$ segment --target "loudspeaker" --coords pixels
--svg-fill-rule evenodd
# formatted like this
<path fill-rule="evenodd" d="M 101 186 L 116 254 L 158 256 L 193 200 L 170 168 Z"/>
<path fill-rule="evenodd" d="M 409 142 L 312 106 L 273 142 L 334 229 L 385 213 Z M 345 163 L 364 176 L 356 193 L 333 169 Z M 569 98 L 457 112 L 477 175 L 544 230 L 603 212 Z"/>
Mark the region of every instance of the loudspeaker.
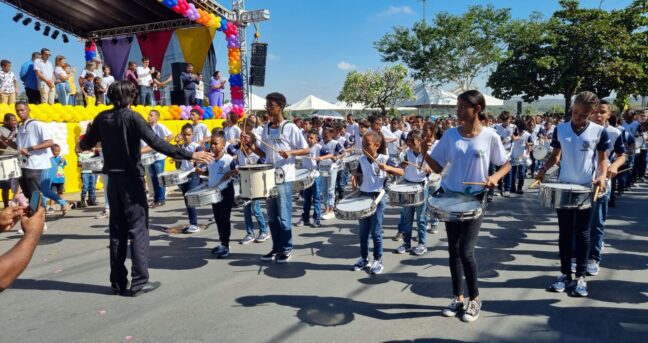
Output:
<path fill-rule="evenodd" d="M 264 86 L 265 78 L 265 67 L 261 66 L 255 66 L 253 65 L 250 70 L 250 74 L 249 79 L 250 85 L 253 86 L 263 87 Z"/>
<path fill-rule="evenodd" d="M 251 64 L 253 66 L 258 66 L 265 67 L 266 63 L 267 49 L 267 43 L 253 43 L 252 45 Z"/>
<path fill-rule="evenodd" d="M 175 90 L 182 90 L 181 73 L 186 71 L 186 69 L 187 63 L 181 62 L 180 62 L 171 63 L 173 81 L 173 85 Z M 173 94 L 172 97 L 172 104 L 176 104 L 173 100 Z M 182 104 L 184 104 L 184 100 L 182 100 Z"/>
<path fill-rule="evenodd" d="M 185 105 L 185 102 L 184 91 L 178 88 L 170 92 L 171 102 L 172 105 Z"/>
<path fill-rule="evenodd" d="M 515 115 L 519 117 L 522 113 L 522 101 L 518 101 L 517 104 L 517 115 Z"/>

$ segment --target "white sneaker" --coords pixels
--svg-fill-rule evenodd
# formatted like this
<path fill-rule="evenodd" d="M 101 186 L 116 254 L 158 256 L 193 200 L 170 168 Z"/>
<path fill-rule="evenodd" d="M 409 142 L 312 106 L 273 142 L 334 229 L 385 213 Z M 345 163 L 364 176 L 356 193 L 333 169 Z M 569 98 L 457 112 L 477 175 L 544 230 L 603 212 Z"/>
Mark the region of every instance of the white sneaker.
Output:
<path fill-rule="evenodd" d="M 588 295 L 587 284 L 584 277 L 577 278 L 576 285 L 572 293 L 574 295 L 583 297 L 587 297 Z"/>
<path fill-rule="evenodd" d="M 565 289 L 569 280 L 569 279 L 565 274 L 561 275 L 550 285 L 550 289 L 556 292 L 564 292 Z"/>
<path fill-rule="evenodd" d="M 480 311 L 482 304 L 480 300 L 469 300 L 468 303 L 466 310 L 463 315 L 462 320 L 465 322 L 472 322 L 478 319 L 480 312 Z"/>
<path fill-rule="evenodd" d="M 335 214 L 332 212 L 322 215 L 322 219 L 325 220 L 329 220 L 335 218 Z"/>
<path fill-rule="evenodd" d="M 370 269 L 371 273 L 372 274 L 376 275 L 381 273 L 382 272 L 384 268 L 382 262 L 382 260 L 374 260 L 371 265 Z"/>
<path fill-rule="evenodd" d="M 190 233 L 196 233 L 201 231 L 200 227 L 199 227 L 195 225 L 190 225 L 190 226 L 183 229 L 183 233 L 189 234 Z"/>
<path fill-rule="evenodd" d="M 104 209 L 102 212 L 95 216 L 95 219 L 101 219 L 108 218 L 110 215 L 110 210 L 108 209 Z"/>
<path fill-rule="evenodd" d="M 588 275 L 594 276 L 598 275 L 600 267 L 598 261 L 591 259 L 589 259 L 587 264 L 586 271 Z"/>
<path fill-rule="evenodd" d="M 504 191 L 503 193 L 503 197 L 510 197 L 510 192 L 508 191 Z"/>
<path fill-rule="evenodd" d="M 425 245 L 423 244 L 418 244 L 416 248 L 413 250 L 413 254 L 417 256 L 421 256 L 425 254 L 427 251 L 427 249 Z"/>

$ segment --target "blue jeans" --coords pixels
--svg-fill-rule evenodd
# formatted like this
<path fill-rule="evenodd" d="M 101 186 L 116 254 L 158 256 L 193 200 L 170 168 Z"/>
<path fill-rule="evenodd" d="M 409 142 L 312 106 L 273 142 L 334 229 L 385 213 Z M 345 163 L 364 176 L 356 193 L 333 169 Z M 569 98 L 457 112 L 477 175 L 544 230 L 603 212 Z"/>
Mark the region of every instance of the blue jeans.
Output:
<path fill-rule="evenodd" d="M 68 99 L 68 105 L 76 106 L 77 105 L 76 100 L 76 94 L 69 94 Z"/>
<path fill-rule="evenodd" d="M 291 220 L 292 206 L 292 182 L 285 182 L 276 186 L 278 192 L 278 196 L 267 199 L 266 203 L 269 220 L 269 226 L 272 238 L 273 245 L 272 250 L 277 253 L 287 253 L 291 252 L 293 247 L 292 240 Z"/>
<path fill-rule="evenodd" d="M 245 205 L 243 210 L 246 229 L 247 235 L 254 235 L 254 225 L 252 221 L 252 213 L 256 217 L 259 227 L 260 233 L 267 233 L 268 230 L 264 216 L 261 210 L 260 200 L 252 200 L 249 204 Z"/>
<path fill-rule="evenodd" d="M 521 191 L 523 187 L 526 173 L 526 165 L 522 164 L 516 165 L 511 167 L 509 174 L 510 180 L 509 190 L 511 185 L 513 190 Z M 517 187 L 515 186 L 517 182 Z"/>
<path fill-rule="evenodd" d="M 49 170 L 43 170 L 41 174 L 40 184 L 41 192 L 44 198 L 50 199 L 56 202 L 62 206 L 66 206 L 67 202 L 64 200 L 56 193 L 51 190 L 51 184 L 52 184 L 50 176 Z"/>
<path fill-rule="evenodd" d="M 85 200 L 86 194 L 88 195 L 88 200 L 92 202 L 96 201 L 96 174 L 90 173 L 81 173 L 82 183 L 81 200 Z"/>
<path fill-rule="evenodd" d="M 371 235 L 373 242 L 373 255 L 375 260 L 381 260 L 383 253 L 382 222 L 383 221 L 385 205 L 385 198 L 383 197 L 377 206 L 376 212 L 372 215 L 366 218 L 359 220 L 359 231 L 360 239 L 361 257 L 364 259 L 368 259 L 368 255 L 369 235 Z M 361 192 L 361 195 L 367 195 L 375 198 L 375 194 Z"/>
<path fill-rule="evenodd" d="M 140 89 L 140 105 L 147 105 L 154 106 L 156 105 L 152 87 L 148 86 L 141 86 Z M 147 97 L 149 98 L 150 102 L 147 102 Z"/>
<path fill-rule="evenodd" d="M 302 219 L 304 223 L 309 223 L 310 217 L 310 213 L 311 205 L 313 208 L 313 218 L 315 222 L 319 222 L 321 219 L 321 207 L 320 192 L 322 177 L 317 177 L 314 182 L 312 186 L 308 188 L 303 190 L 303 195 L 304 199 L 303 208 Z"/>
<path fill-rule="evenodd" d="M 509 173 L 505 175 L 503 179 L 503 185 L 502 183 L 503 189 L 503 191 L 510 191 L 511 189 L 511 174 Z"/>
<path fill-rule="evenodd" d="M 58 100 L 61 105 L 68 105 L 68 100 L 69 100 L 67 88 L 66 86 L 67 84 L 66 82 L 64 83 L 58 83 L 55 85 L 55 89 Z"/>
<path fill-rule="evenodd" d="M 625 190 L 627 188 L 631 186 L 632 180 L 632 172 L 627 172 L 625 173 L 619 174 L 620 179 L 619 180 L 619 187 L 621 190 Z M 628 154 L 626 163 L 627 167 L 633 169 L 635 160 L 635 155 L 629 155 Z"/>
<path fill-rule="evenodd" d="M 186 193 L 198 187 L 200 183 L 200 179 L 198 175 L 193 171 L 188 177 L 189 178 L 189 182 L 179 185 L 179 187 L 182 192 L 189 219 L 190 225 L 197 225 L 197 212 L 195 208 L 188 206 L 187 200 L 184 196 Z"/>
<path fill-rule="evenodd" d="M 593 205 L 593 219 L 591 223 L 590 236 L 590 243 L 589 258 L 600 262 L 602 259 L 602 251 L 605 234 L 605 221 L 607 217 L 608 205 L 611 193 L 611 188 L 607 187 L 606 193 Z"/>
<path fill-rule="evenodd" d="M 426 232 L 428 220 L 427 219 L 427 209 L 428 187 L 424 187 L 424 197 L 425 201 L 420 205 L 411 207 L 403 207 L 401 210 L 401 220 L 399 224 L 398 232 L 403 232 L 404 243 L 411 245 L 412 231 L 412 227 L 415 214 L 417 219 L 417 227 L 419 244 L 426 244 Z"/>
<path fill-rule="evenodd" d="M 336 183 L 337 171 L 331 171 L 328 177 L 322 177 L 322 188 L 323 202 L 326 207 L 331 208 L 335 207 L 335 191 Z"/>
<path fill-rule="evenodd" d="M 338 201 L 342 199 L 344 194 L 344 190 L 347 184 L 348 184 L 349 172 L 346 168 L 344 168 L 340 170 L 339 169 L 336 183 L 336 187 L 338 195 Z"/>
<path fill-rule="evenodd" d="M 154 163 L 148 166 L 148 171 L 153 185 L 154 193 L 154 202 L 159 203 L 165 203 L 166 199 L 166 188 L 160 185 L 159 181 L 158 176 L 164 172 L 164 166 L 165 160 L 159 160 Z"/>

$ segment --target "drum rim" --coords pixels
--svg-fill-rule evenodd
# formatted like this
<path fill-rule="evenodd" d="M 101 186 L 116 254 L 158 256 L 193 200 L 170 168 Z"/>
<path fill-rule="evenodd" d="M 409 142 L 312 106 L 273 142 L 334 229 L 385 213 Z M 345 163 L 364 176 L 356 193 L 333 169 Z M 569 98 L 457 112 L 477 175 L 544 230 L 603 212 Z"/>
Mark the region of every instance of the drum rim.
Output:
<path fill-rule="evenodd" d="M 275 169 L 273 164 L 250 164 L 248 165 L 240 166 L 238 167 L 239 171 L 242 170 L 264 171 L 272 169 Z"/>

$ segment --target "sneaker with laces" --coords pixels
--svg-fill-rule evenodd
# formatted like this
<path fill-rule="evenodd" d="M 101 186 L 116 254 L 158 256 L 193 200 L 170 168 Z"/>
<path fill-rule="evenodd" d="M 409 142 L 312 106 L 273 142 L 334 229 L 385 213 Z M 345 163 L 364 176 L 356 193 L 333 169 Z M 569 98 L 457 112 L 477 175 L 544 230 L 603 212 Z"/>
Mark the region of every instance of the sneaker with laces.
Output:
<path fill-rule="evenodd" d="M 104 209 L 102 212 L 95 216 L 95 219 L 104 219 L 109 217 L 110 216 L 110 212 L 109 209 Z"/>
<path fill-rule="evenodd" d="M 364 258 L 360 257 L 355 263 L 352 267 L 352 270 L 355 271 L 359 271 L 369 267 L 369 260 Z"/>
<path fill-rule="evenodd" d="M 230 255 L 230 248 L 221 244 L 219 245 L 213 249 L 212 249 L 211 253 L 215 255 L 219 258 L 224 258 Z"/>
<path fill-rule="evenodd" d="M 303 224 L 305 224 L 303 219 L 301 219 L 293 225 L 296 227 L 300 227 L 305 225 Z M 308 224 L 307 222 L 306 224 Z"/>
<path fill-rule="evenodd" d="M 382 273 L 382 272 L 384 268 L 381 258 L 380 260 L 374 260 L 371 265 L 370 270 L 371 274 L 376 275 Z"/>
<path fill-rule="evenodd" d="M 273 250 L 268 253 L 260 257 L 261 261 L 270 261 L 274 260 L 279 253 Z"/>
<path fill-rule="evenodd" d="M 557 278 L 550 286 L 550 290 L 552 290 L 556 292 L 564 292 L 565 289 L 567 285 L 570 281 L 570 278 L 566 275 L 563 274 L 558 277 Z"/>
<path fill-rule="evenodd" d="M 576 273 L 577 263 L 575 258 L 573 258 L 572 257 L 571 262 L 570 268 L 572 273 Z"/>
<path fill-rule="evenodd" d="M 474 300 L 469 300 L 468 303 L 467 307 L 461 319 L 465 322 L 472 322 L 478 319 L 480 312 L 480 310 L 482 305 L 481 301 L 477 299 L 472 299 Z"/>
<path fill-rule="evenodd" d="M 585 277 L 580 277 L 575 280 L 576 284 L 573 291 L 572 290 L 572 295 L 577 296 L 584 297 L 588 297 L 587 282 L 585 281 Z"/>
<path fill-rule="evenodd" d="M 402 254 L 410 252 L 412 249 L 411 245 L 407 243 L 403 243 L 402 245 L 398 247 L 395 251 L 398 254 Z"/>
<path fill-rule="evenodd" d="M 252 242 L 255 241 L 255 238 L 253 234 L 248 234 L 238 243 L 244 245 Z"/>
<path fill-rule="evenodd" d="M 588 262 L 586 269 L 587 274 L 593 276 L 594 276 L 598 275 L 600 267 L 599 264 L 599 262 L 593 259 L 590 259 Z"/>
<path fill-rule="evenodd" d="M 404 236 L 402 232 L 398 232 L 395 237 L 392 238 L 393 241 L 401 241 L 403 240 L 403 236 Z"/>
<path fill-rule="evenodd" d="M 195 225 L 191 225 L 185 228 L 184 228 L 182 232 L 186 234 L 196 233 L 201 231 L 200 227 L 199 227 Z"/>
<path fill-rule="evenodd" d="M 321 219 L 324 220 L 329 220 L 335 218 L 335 214 L 332 212 L 328 212 L 330 213 L 327 213 L 321 216 Z"/>
<path fill-rule="evenodd" d="M 442 311 L 442 315 L 446 317 L 452 317 L 456 316 L 459 312 L 463 310 L 464 306 L 464 302 L 457 299 L 458 298 L 453 298 L 451 303 L 445 308 Z"/>
<path fill-rule="evenodd" d="M 427 249 L 425 245 L 423 244 L 418 244 L 414 250 L 413 249 L 412 253 L 417 256 L 421 256 L 425 254 L 427 251 Z"/>
<path fill-rule="evenodd" d="M 502 197 L 510 197 L 510 192 L 508 191 L 504 191 L 502 195 L 504 196 Z"/>
<path fill-rule="evenodd" d="M 51 215 L 55 213 L 55 211 L 52 207 L 48 207 L 46 211 L 46 215 Z"/>
<path fill-rule="evenodd" d="M 317 228 L 321 227 L 321 224 L 319 220 L 316 221 L 311 223 L 310 226 L 313 228 Z"/>
<path fill-rule="evenodd" d="M 267 240 L 269 236 L 268 233 L 262 232 L 261 231 L 255 240 L 255 242 L 259 243 L 263 242 Z"/>
<path fill-rule="evenodd" d="M 292 253 L 293 252 L 289 251 L 287 252 L 281 253 L 277 255 L 276 260 L 277 263 L 286 263 L 291 259 Z"/>

